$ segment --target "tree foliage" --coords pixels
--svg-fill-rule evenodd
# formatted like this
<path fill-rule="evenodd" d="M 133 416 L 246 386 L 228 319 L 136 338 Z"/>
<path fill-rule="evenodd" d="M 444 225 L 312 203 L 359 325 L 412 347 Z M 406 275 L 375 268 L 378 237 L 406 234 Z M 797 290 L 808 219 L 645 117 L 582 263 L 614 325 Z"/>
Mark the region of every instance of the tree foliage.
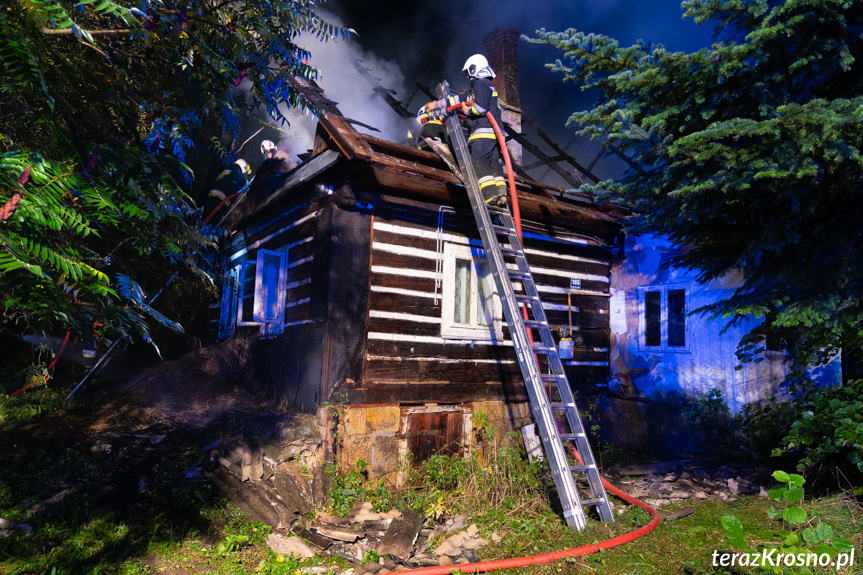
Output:
<path fill-rule="evenodd" d="M 743 339 L 742 352 L 759 352 L 767 334 L 781 338 L 798 365 L 827 360 L 841 347 L 860 350 L 863 340 L 863 227 L 857 206 L 863 204 L 863 160 L 860 155 L 863 131 L 863 3 L 843 0 L 803 1 L 686 0 L 684 16 L 717 26 L 714 45 L 693 53 L 675 52 L 645 41 L 626 48 L 613 39 L 571 29 L 560 33 L 540 30 L 531 42 L 547 43 L 563 51 L 564 57 L 548 67 L 564 74 L 564 79 L 597 89 L 602 96 L 592 109 L 573 114 L 567 122 L 593 138 L 603 138 L 628 154 L 638 163 L 619 179 L 603 183 L 595 189 L 636 210 L 629 227 L 634 231 L 663 234 L 686 251 L 671 263 L 698 272 L 699 281 L 709 281 L 734 270 L 744 270 L 745 280 L 731 298 L 706 309 L 733 321 L 752 316 L 772 319 Z"/>
<path fill-rule="evenodd" d="M 143 0 L 134 4 L 108 0 L 8 0 L 0 12 L 0 295 L 4 303 L 0 325 L 16 332 L 41 332 L 66 327 L 89 339 L 95 322 L 123 333 L 145 330 L 145 315 L 175 329 L 182 329 L 147 305 L 142 286 L 156 291 L 176 267 L 208 275 L 201 256 L 213 242 L 213 235 L 197 227 L 200 217 L 187 192 L 194 176 L 188 155 L 205 153 L 226 162 L 233 160 L 219 137 L 226 133 L 235 139 L 250 108 L 264 108 L 273 120 L 285 122 L 283 108 L 308 105 L 290 82 L 295 75 L 313 79 L 318 72 L 306 63 L 310 54 L 299 42 L 303 33 L 312 41 L 346 38 L 350 31 L 332 26 L 316 15 L 312 0 L 253 2 L 234 0 Z"/>

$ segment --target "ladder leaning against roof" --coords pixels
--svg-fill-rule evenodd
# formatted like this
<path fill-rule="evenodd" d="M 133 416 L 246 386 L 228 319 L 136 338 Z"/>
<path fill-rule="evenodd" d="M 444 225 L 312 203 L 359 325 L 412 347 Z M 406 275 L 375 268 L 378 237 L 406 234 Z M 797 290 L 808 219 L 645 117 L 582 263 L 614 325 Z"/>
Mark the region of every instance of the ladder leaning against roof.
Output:
<path fill-rule="evenodd" d="M 606 521 L 613 521 L 613 510 L 603 485 L 560 358 L 513 220 L 507 210 L 489 210 L 484 202 L 458 118 L 453 113 L 447 117 L 446 124 L 461 171 L 488 261 L 503 308 L 513 344 L 524 379 L 534 416 L 562 506 L 565 519 L 570 528 L 582 529 L 586 524 L 584 506 L 595 506 L 601 518 Z M 564 442 L 574 441 L 581 461 L 570 462 Z M 547 359 L 547 373 L 542 373 L 539 360 L 540 354 Z M 522 291 L 516 295 L 513 281 L 522 283 Z M 580 484 L 589 494 L 582 498 L 578 489 Z M 528 310 L 523 319 L 520 303 Z M 539 339 L 535 343 L 532 334 L 539 333 Z"/>

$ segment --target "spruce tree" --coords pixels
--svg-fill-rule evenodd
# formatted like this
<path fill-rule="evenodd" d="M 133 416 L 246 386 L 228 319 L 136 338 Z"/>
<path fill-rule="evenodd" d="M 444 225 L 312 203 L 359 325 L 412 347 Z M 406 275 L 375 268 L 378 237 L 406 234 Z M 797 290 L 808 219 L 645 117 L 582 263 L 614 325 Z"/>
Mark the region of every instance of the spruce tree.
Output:
<path fill-rule="evenodd" d="M 565 54 L 548 68 L 602 94 L 592 109 L 571 114 L 568 124 L 629 154 L 638 164 L 618 179 L 594 187 L 602 197 L 628 205 L 635 211 L 628 227 L 634 232 L 662 234 L 686 251 L 671 263 L 698 272 L 698 280 L 707 282 L 739 269 L 746 278 L 731 298 L 702 310 L 733 321 L 752 316 L 770 318 L 741 341 L 740 356 L 756 357 L 767 336 L 780 338 L 797 367 L 825 361 L 842 349 L 844 374 L 859 376 L 859 359 L 863 341 L 863 164 L 860 154 L 863 132 L 863 2 L 834 0 L 798 1 L 689 0 L 683 3 L 684 16 L 716 27 L 713 46 L 691 53 L 670 51 L 659 45 L 643 41 L 625 48 L 612 38 L 570 29 L 563 32 L 538 31 L 530 42 L 551 44 Z"/>

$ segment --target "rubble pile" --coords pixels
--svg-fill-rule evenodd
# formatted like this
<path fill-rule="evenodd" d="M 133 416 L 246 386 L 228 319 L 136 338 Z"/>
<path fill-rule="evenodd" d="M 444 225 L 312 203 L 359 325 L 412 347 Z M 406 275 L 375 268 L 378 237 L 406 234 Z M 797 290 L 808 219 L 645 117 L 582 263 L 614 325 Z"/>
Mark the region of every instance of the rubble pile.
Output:
<path fill-rule="evenodd" d="M 713 466 L 710 461 L 700 460 L 679 460 L 662 463 L 631 466 L 609 472 L 611 482 L 628 494 L 657 509 L 668 505 L 673 502 L 691 499 L 703 499 L 716 498 L 729 502 L 734 501 L 739 495 L 754 495 L 767 497 L 769 491 L 762 485 L 752 482 L 750 478 L 764 477 L 767 471 L 756 466 L 746 466 L 734 467 L 727 465 Z"/>
<path fill-rule="evenodd" d="M 371 503 L 357 503 L 346 518 L 319 512 L 312 520 L 303 518 L 290 529 L 280 529 L 271 538 L 271 549 L 286 556 L 305 557 L 317 554 L 323 557 L 340 557 L 352 562 L 354 575 L 384 575 L 391 572 L 426 566 L 464 564 L 478 561 L 477 550 L 493 542 L 498 542 L 502 539 L 494 533 L 487 539 L 481 537 L 475 524 L 468 525 L 468 515 L 464 514 L 451 518 L 433 529 L 424 528 L 425 518 L 421 513 L 405 513 L 395 510 L 382 513 L 373 512 Z M 298 536 L 309 543 L 304 545 Z M 302 548 L 296 548 L 298 541 Z"/>
<path fill-rule="evenodd" d="M 250 519 L 279 528 L 289 528 L 298 518 L 325 504 L 325 495 L 329 487 L 330 477 L 324 473 L 322 442 L 316 418 L 298 415 L 291 421 L 291 426 L 279 429 L 270 434 L 262 433 L 249 437 L 239 435 L 214 442 L 205 448 L 207 459 L 198 467 L 188 470 L 187 478 L 201 473 L 209 480 Z"/>

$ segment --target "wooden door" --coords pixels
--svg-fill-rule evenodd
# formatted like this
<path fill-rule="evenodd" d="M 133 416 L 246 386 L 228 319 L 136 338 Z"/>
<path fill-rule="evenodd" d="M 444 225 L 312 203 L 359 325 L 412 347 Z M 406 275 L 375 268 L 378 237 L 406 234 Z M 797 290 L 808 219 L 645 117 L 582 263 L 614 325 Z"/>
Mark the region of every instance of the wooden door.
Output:
<path fill-rule="evenodd" d="M 418 464 L 435 454 L 448 455 L 461 455 L 463 424 L 463 414 L 458 411 L 432 411 L 434 412 L 410 413 L 408 421 L 408 431 L 407 435 L 408 449 L 412 455 L 414 464 Z"/>

